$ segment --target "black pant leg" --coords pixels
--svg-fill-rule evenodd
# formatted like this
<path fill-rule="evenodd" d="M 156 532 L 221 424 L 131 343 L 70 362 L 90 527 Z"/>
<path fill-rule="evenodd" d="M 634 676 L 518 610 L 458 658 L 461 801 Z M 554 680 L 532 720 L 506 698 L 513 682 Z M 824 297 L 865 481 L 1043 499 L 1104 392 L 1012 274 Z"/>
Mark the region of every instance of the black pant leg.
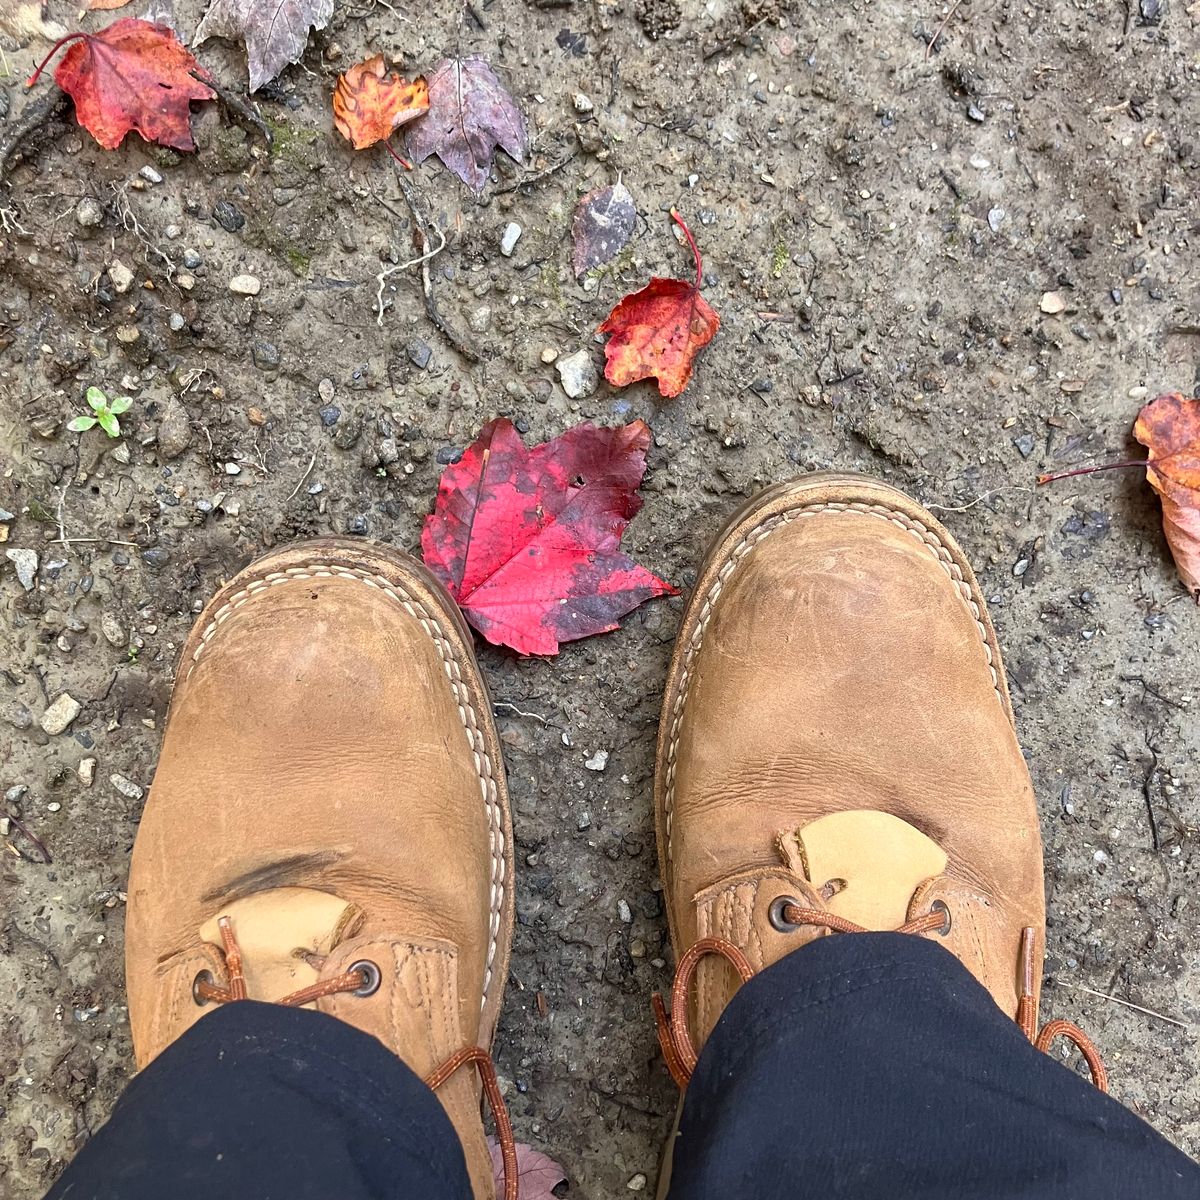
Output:
<path fill-rule="evenodd" d="M 376 1039 L 325 1014 L 247 1001 L 225 1004 L 208 1014 L 131 1082 L 107 1124 L 85 1145 L 49 1193 L 48 1200 L 304 1200 L 470 1200 L 471 1192 L 460 1142 L 441 1105 L 421 1080 Z"/>
<path fill-rule="evenodd" d="M 679 1136 L 675 1144 L 670 1200 L 1195 1200 L 1200 1197 L 1200 1168 L 1133 1114 L 1051 1057 L 1034 1049 L 959 961 L 930 939 L 883 933 L 830 936 L 791 954 L 743 986 L 722 1016 L 703 1052 L 686 1094 Z"/>

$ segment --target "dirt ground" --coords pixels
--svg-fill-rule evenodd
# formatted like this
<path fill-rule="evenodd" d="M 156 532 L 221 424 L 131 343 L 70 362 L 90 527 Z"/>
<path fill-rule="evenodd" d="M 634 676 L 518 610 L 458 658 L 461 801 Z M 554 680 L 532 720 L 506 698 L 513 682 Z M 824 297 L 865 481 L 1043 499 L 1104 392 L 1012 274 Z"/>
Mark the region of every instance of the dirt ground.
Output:
<path fill-rule="evenodd" d="M 1200 615 L 1175 577 L 1143 472 L 1116 472 L 1035 488 L 1037 472 L 1134 455 L 1129 429 L 1145 395 L 1196 391 L 1200 326 L 1200 4 L 1186 0 L 965 0 L 926 56 L 949 4 L 778 0 L 475 0 L 479 22 L 444 0 L 429 7 L 364 0 L 311 39 L 305 59 L 257 97 L 275 146 L 213 103 L 197 110 L 195 157 L 129 141 L 105 153 L 68 116 L 50 121 L 13 159 L 0 203 L 0 506 L 12 513 L 3 550 L 35 550 L 40 563 L 30 591 L 0 553 L 0 743 L 7 811 L 49 848 L 48 865 L 14 824 L 8 834 L 25 858 L 0 850 L 0 1192 L 11 1200 L 36 1198 L 107 1114 L 133 1069 L 123 989 L 123 889 L 144 790 L 151 781 L 178 648 L 204 599 L 259 551 L 300 536 L 354 531 L 414 550 L 442 468 L 493 414 L 509 415 L 532 443 L 582 421 L 648 420 L 654 433 L 644 508 L 625 539 L 638 559 L 687 590 L 705 543 L 745 496 L 791 474 L 832 467 L 882 476 L 932 505 L 973 557 L 997 622 L 1043 817 L 1050 913 L 1047 1009 L 1091 1030 L 1109 1062 L 1116 1094 L 1189 1152 L 1200 1153 L 1199 718 Z M 650 806 L 658 696 L 683 599 L 648 604 L 617 633 L 569 646 L 552 662 L 481 648 L 506 748 L 518 842 L 517 942 L 496 1055 L 519 1138 L 556 1155 L 587 1200 L 651 1186 L 676 1097 L 655 1045 L 648 996 L 671 982 Z M 409 178 L 449 242 L 432 264 L 431 289 L 450 336 L 429 321 L 418 268 L 380 274 L 415 254 L 409 210 L 384 153 L 354 153 L 332 133 L 328 98 L 338 68 L 380 49 L 421 70 L 458 45 L 491 59 L 529 116 L 533 148 L 525 170 L 499 155 L 493 181 L 478 198 L 431 160 Z M 672 204 L 689 219 L 705 254 L 706 293 L 724 322 L 685 394 L 663 403 L 649 384 L 568 400 L 542 351 L 601 353 L 593 331 L 615 301 L 654 274 L 689 274 L 690 258 L 668 228 Z M 569 218 L 579 195 L 622 177 L 641 213 L 630 249 L 584 287 L 571 274 Z M 135 399 L 119 441 L 64 430 L 90 384 Z M 0 140 L 30 101 L 20 83 L 46 43 L 9 44 L 0 63 Z M 212 41 L 201 56 L 231 88 L 245 82 L 241 48 Z M 41 715 L 65 691 L 84 706 L 65 733 L 45 734 Z M 176 24 L 189 37 L 202 6 L 177 0 Z M 256 299 L 231 294 L 231 277 L 259 277 Z M 524 229 L 511 259 L 499 252 L 509 222 Z M 49 15 L 75 28 L 75 6 L 55 1 Z M 1040 311 L 1049 290 L 1065 310 Z"/>

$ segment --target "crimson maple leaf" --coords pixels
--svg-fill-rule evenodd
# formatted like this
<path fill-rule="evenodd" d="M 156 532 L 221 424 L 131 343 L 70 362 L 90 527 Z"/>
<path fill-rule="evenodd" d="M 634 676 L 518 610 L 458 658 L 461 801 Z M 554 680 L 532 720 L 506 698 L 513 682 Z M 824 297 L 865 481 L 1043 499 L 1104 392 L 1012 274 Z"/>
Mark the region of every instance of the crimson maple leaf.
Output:
<path fill-rule="evenodd" d="M 423 559 L 459 603 L 469 622 L 490 642 L 527 654 L 556 654 L 560 643 L 617 628 L 620 618 L 650 598 L 678 591 L 619 551 L 622 533 L 643 502 L 637 490 L 643 475 L 651 431 L 642 420 L 614 428 L 583 424 L 528 450 L 510 421 L 501 417 L 487 424 L 459 462 L 443 471 L 434 511 L 426 520 L 422 534 Z"/>
<path fill-rule="evenodd" d="M 130 130 L 138 132 L 145 140 L 186 152 L 196 149 L 190 126 L 190 101 L 215 99 L 214 91 L 190 73 L 201 68 L 193 55 L 180 44 L 168 26 L 133 18 L 123 18 L 95 34 L 73 33 L 57 42 L 26 84 L 32 86 L 52 56 L 63 46 L 71 44 L 54 70 L 55 83 L 74 100 L 77 119 L 105 149 L 116 149 Z"/>

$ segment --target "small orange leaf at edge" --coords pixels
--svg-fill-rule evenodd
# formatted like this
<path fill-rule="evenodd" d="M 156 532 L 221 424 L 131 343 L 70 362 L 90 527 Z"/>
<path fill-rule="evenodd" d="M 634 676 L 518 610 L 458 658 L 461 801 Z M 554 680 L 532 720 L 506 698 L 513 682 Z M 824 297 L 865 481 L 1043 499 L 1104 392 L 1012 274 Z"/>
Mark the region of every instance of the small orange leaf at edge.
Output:
<path fill-rule="evenodd" d="M 357 149 L 365 149 L 381 141 L 386 141 L 398 127 L 423 115 L 429 108 L 428 85 L 422 77 L 410 83 L 396 72 L 387 72 L 384 57 L 380 54 L 354 65 L 338 78 L 332 101 L 335 127 Z"/>
<path fill-rule="evenodd" d="M 1179 574 L 1190 593 L 1200 602 L 1200 398 L 1187 398 L 1178 392 L 1158 397 L 1143 407 L 1134 426 L 1134 437 L 1148 449 L 1147 477 L 1162 501 L 1164 531 Z"/>

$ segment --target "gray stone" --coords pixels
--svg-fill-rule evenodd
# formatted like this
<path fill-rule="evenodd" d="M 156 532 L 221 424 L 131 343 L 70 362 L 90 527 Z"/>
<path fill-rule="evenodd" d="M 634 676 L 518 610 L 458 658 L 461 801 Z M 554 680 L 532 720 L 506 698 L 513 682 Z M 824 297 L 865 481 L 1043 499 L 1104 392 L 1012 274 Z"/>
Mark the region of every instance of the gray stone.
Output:
<path fill-rule="evenodd" d="M 13 700 L 4 706 L 0 713 L 7 724 L 18 730 L 28 729 L 32 724 L 32 714 L 28 707 L 19 701 Z"/>
<path fill-rule="evenodd" d="M 157 440 L 159 453 L 164 459 L 173 460 L 183 453 L 190 445 L 192 434 L 189 417 L 185 407 L 178 398 L 172 397 L 166 405 L 158 429 Z"/>
<path fill-rule="evenodd" d="M 556 365 L 564 390 L 568 397 L 575 398 L 590 396 L 596 389 L 598 382 L 597 370 L 588 351 L 580 350 L 573 354 L 559 359 Z"/>
<path fill-rule="evenodd" d="M 407 345 L 407 354 L 414 365 L 423 370 L 429 365 L 432 357 L 432 351 L 428 344 L 418 338 L 414 338 Z"/>
<path fill-rule="evenodd" d="M 186 248 L 182 257 L 183 265 L 190 270 L 194 270 L 202 266 L 204 261 L 201 255 L 195 250 L 191 248 Z"/>
<path fill-rule="evenodd" d="M 139 171 L 139 175 L 148 182 L 155 185 L 162 183 L 163 177 L 160 172 L 150 165 L 145 165 Z"/>
<path fill-rule="evenodd" d="M 133 271 L 118 259 L 114 259 L 107 270 L 114 288 L 118 294 L 125 294 L 129 292 L 135 283 L 136 277 Z"/>
<path fill-rule="evenodd" d="M 245 224 L 245 218 L 235 205 L 226 200 L 220 200 L 214 205 L 213 214 L 218 223 L 228 232 L 233 233 L 241 229 Z"/>
<path fill-rule="evenodd" d="M 95 228 L 102 224 L 104 216 L 103 209 L 99 202 L 91 196 L 87 196 L 80 200 L 75 209 L 75 217 L 78 225 L 84 228 Z"/>
<path fill-rule="evenodd" d="M 510 222 L 504 229 L 501 242 L 501 253 L 506 257 L 511 257 L 523 232 L 522 226 L 514 222 Z"/>
<path fill-rule="evenodd" d="M 252 347 L 252 358 L 255 365 L 261 369 L 272 370 L 279 367 L 281 360 L 281 354 L 276 344 L 265 341 L 256 341 Z"/>
<path fill-rule="evenodd" d="M 110 776 L 110 782 L 116 791 L 127 798 L 134 800 L 141 800 L 144 794 L 144 789 L 121 774 L 114 774 Z"/>
<path fill-rule="evenodd" d="M 236 295 L 251 296 L 257 296 L 261 291 L 261 281 L 258 277 L 248 274 L 233 276 L 228 285 L 230 291 Z"/>
<path fill-rule="evenodd" d="M 83 706 L 65 691 L 55 699 L 45 711 L 40 720 L 40 725 L 45 732 L 52 736 L 60 734 L 66 730 L 81 712 Z"/>
<path fill-rule="evenodd" d="M 492 309 L 485 305 L 472 311 L 468 319 L 468 324 L 472 331 L 479 333 L 485 332 L 490 326 L 492 315 Z"/>
<path fill-rule="evenodd" d="M 6 551 L 6 557 L 13 563 L 17 577 L 25 591 L 33 590 L 39 560 L 35 550 L 22 548 L 14 548 Z"/>
<path fill-rule="evenodd" d="M 100 626 L 102 635 L 109 644 L 116 648 L 124 648 L 128 643 L 128 637 L 124 625 L 115 613 L 105 611 L 101 617 Z"/>
<path fill-rule="evenodd" d="M 1006 212 L 1004 208 L 996 206 L 989 210 L 988 215 L 988 222 L 990 227 L 993 232 L 999 232 L 1006 218 Z"/>
<path fill-rule="evenodd" d="M 172 331 L 176 332 L 180 332 L 186 327 L 186 321 L 182 314 L 176 312 L 172 312 L 169 318 L 169 325 Z"/>

